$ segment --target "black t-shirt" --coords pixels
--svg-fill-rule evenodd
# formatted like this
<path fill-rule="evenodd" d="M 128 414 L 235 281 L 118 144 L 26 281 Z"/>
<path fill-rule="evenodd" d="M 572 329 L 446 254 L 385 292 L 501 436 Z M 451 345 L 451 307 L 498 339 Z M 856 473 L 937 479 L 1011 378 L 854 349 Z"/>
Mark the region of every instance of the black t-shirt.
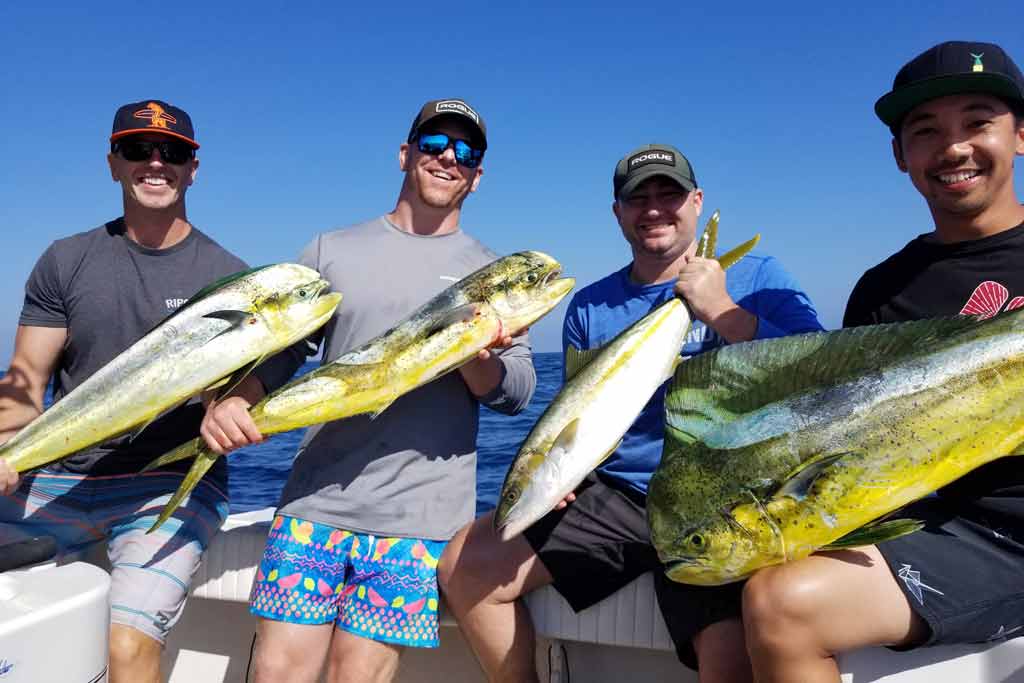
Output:
<path fill-rule="evenodd" d="M 183 241 L 163 250 L 143 247 L 125 237 L 123 219 L 117 219 L 104 226 L 53 242 L 40 258 L 26 283 L 25 299 L 19 321 L 20 325 L 67 328 L 68 338 L 53 375 L 53 400 L 59 400 L 153 328 L 202 287 L 222 277 L 244 269 L 246 264 L 194 227 Z M 194 400 L 154 420 L 134 441 L 125 436 L 80 452 L 62 461 L 57 467 L 72 472 L 99 475 L 132 473 L 173 447 L 197 435 L 204 408 Z M 226 465 L 219 463 L 212 472 L 213 481 L 226 483 Z M 168 469 L 187 469 L 191 462 L 187 461 Z"/>
<path fill-rule="evenodd" d="M 951 244 L 940 243 L 932 233 L 919 236 L 894 255 L 863 275 L 851 293 L 843 320 L 844 327 L 906 321 L 963 314 L 989 316 L 1024 306 L 1024 223 L 1003 232 L 981 239 Z M 1024 461 L 1019 457 L 1008 457 L 983 466 L 938 492 L 945 498 L 961 501 L 988 517 L 993 513 L 1024 519 Z"/>

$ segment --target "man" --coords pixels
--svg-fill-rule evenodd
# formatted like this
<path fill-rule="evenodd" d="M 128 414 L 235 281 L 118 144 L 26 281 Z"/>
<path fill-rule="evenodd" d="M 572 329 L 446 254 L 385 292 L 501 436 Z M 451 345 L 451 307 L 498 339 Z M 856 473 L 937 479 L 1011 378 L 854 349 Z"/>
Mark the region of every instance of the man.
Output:
<path fill-rule="evenodd" d="M 42 411 L 45 389 L 52 376 L 54 401 L 61 398 L 143 336 L 205 284 L 245 268 L 245 264 L 191 225 L 186 215 L 185 196 L 199 165 L 192 121 L 185 111 L 157 99 L 120 106 L 115 114 L 108 163 L 113 180 L 121 185 L 124 215 L 98 228 L 56 241 L 41 255 L 28 280 L 10 368 L 0 382 L 0 438 L 9 438 Z M 196 489 L 189 501 L 158 533 L 145 535 L 161 506 L 182 481 L 184 469 L 175 467 L 135 476 L 147 462 L 196 433 L 204 413 L 201 404 L 191 403 L 165 414 L 133 439 L 125 436 L 86 450 L 22 479 L 18 487 L 18 477 L 0 460 L 0 492 L 13 495 L 0 497 L 0 543 L 31 535 L 53 535 L 64 552 L 72 552 L 106 539 L 111 569 L 110 681 L 158 682 L 161 646 L 184 606 L 188 586 L 205 547 L 227 513 L 226 467 L 221 466 Z M 263 367 L 258 374 L 269 387 L 284 383 L 289 375 Z M 264 390 L 260 380 L 250 376 L 240 387 L 242 394 Z"/>
<path fill-rule="evenodd" d="M 760 681 L 839 681 L 834 654 L 865 646 L 885 645 L 906 649 L 926 645 L 996 641 L 1024 634 L 1024 476 L 1018 459 L 1008 458 L 984 466 L 900 513 L 927 522 L 924 529 L 908 536 L 845 553 L 821 553 L 791 564 L 759 571 L 747 584 L 743 609 L 750 655 Z M 935 227 L 862 276 L 850 297 L 844 319 L 846 327 L 962 314 L 991 315 L 1020 306 L 1024 292 L 1024 211 L 1014 191 L 1014 156 L 1024 154 L 1024 76 L 998 45 L 972 42 L 947 42 L 929 49 L 901 68 L 890 91 L 875 104 L 876 115 L 892 130 L 895 162 L 925 199 Z"/>
<path fill-rule="evenodd" d="M 501 339 L 501 352 L 484 351 L 472 362 L 404 396 L 375 418 L 360 416 L 313 427 L 306 435 L 285 488 L 251 596 L 251 609 L 259 618 L 254 680 L 264 683 L 316 681 L 327 658 L 327 681 L 391 681 L 403 647 L 436 647 L 438 643 L 437 559 L 454 531 L 474 517 L 476 444 L 479 403 L 512 415 L 527 405 L 536 381 L 526 337 Z M 429 101 L 417 115 L 398 156 L 404 179 L 394 211 L 374 220 L 320 236 L 305 249 L 301 262 L 317 269 L 345 296 L 345 305 L 326 327 L 324 362 L 329 362 L 385 331 L 453 283 L 497 257 L 459 228 L 462 203 L 479 186 L 487 141 L 484 121 L 475 109 L 460 99 Z M 239 398 L 215 408 L 206 421 L 210 447 L 222 453 L 261 438 Z"/>
<path fill-rule="evenodd" d="M 519 537 L 502 544 L 492 530 L 492 514 L 461 530 L 446 549 L 439 572 L 446 598 L 491 681 L 535 681 L 533 628 L 518 597 L 551 582 L 577 612 L 607 597 L 646 571 L 655 570 L 660 605 L 682 662 L 699 669 L 703 681 L 749 679 L 747 663 L 722 655 L 742 641 L 738 588 L 704 589 L 668 584 L 648 536 L 645 507 L 647 484 L 662 455 L 665 386 L 644 407 L 615 452 L 566 501 Z M 726 344 L 821 329 L 810 301 L 773 258 L 746 256 L 726 274 L 715 260 L 696 257 L 696 230 L 704 199 L 689 162 L 676 148 L 666 145 L 649 145 L 635 150 L 618 162 L 613 179 L 613 210 L 634 257 L 629 265 L 578 292 L 568 307 L 562 345 L 585 349 L 599 348 L 671 296 L 683 296 L 697 320 L 680 353 L 688 357 Z"/>

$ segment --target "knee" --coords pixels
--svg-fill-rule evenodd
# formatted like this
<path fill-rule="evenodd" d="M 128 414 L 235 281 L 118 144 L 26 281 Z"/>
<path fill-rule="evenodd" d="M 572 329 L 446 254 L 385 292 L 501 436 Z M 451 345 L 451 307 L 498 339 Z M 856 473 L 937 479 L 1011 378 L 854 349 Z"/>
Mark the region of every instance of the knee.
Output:
<path fill-rule="evenodd" d="M 109 653 L 112 664 L 116 666 L 137 666 L 148 658 L 158 658 L 162 647 L 159 642 L 137 630 L 131 628 L 115 626 L 110 632 Z"/>
<path fill-rule="evenodd" d="M 743 591 L 743 619 L 748 647 L 770 648 L 796 642 L 800 633 L 812 628 L 820 606 L 820 597 L 816 582 L 812 577 L 804 576 L 783 566 L 763 569 L 749 579 Z"/>
<path fill-rule="evenodd" d="M 477 532 L 475 523 L 461 529 L 446 547 L 438 563 L 437 574 L 440 589 L 450 600 L 463 597 L 488 593 L 486 577 L 489 575 L 490 565 L 487 558 L 494 553 L 489 553 L 486 547 L 485 537 Z"/>

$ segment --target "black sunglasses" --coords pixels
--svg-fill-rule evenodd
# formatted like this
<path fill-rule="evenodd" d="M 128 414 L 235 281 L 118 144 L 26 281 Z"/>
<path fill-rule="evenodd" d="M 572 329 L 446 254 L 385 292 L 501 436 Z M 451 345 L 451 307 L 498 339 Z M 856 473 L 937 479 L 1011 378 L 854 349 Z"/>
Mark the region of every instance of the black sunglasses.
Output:
<path fill-rule="evenodd" d="M 156 142 L 147 140 L 131 139 L 114 143 L 114 152 L 118 153 L 123 159 L 133 162 L 146 161 L 150 159 L 154 149 L 158 150 L 162 161 L 169 164 L 182 165 L 194 158 L 194 148 L 186 143 L 175 140 L 169 140 Z"/>
<path fill-rule="evenodd" d="M 443 154 L 449 148 L 453 148 L 456 162 L 468 168 L 477 168 L 481 162 L 484 150 L 475 148 L 465 140 L 452 138 L 446 134 L 435 133 L 433 134 L 422 134 L 418 136 L 417 141 L 419 151 L 424 154 L 437 155 Z"/>

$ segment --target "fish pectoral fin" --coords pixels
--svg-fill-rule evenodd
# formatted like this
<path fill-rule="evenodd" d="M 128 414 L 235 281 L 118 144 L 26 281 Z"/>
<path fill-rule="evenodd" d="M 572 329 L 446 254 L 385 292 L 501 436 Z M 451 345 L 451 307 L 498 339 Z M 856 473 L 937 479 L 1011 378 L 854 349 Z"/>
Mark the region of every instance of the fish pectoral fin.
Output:
<path fill-rule="evenodd" d="M 773 498 L 778 498 L 787 496 L 802 502 L 806 497 L 811 487 L 827 468 L 850 454 L 849 452 L 819 456 L 801 463 L 785 480 L 781 487 L 774 493 Z"/>
<path fill-rule="evenodd" d="M 553 442 L 550 450 L 561 449 L 568 452 L 573 446 L 577 436 L 577 432 L 579 424 L 579 418 L 575 418 L 564 427 Z"/>
<path fill-rule="evenodd" d="M 859 528 L 823 547 L 819 550 L 832 550 L 871 545 L 876 545 L 881 542 L 894 539 L 917 531 L 924 527 L 924 521 L 906 518 L 874 522 Z"/>
<path fill-rule="evenodd" d="M 468 322 L 478 315 L 483 308 L 482 304 L 474 302 L 458 306 L 441 314 L 428 324 L 424 332 L 424 336 L 428 337 L 438 333 L 456 324 Z"/>
<path fill-rule="evenodd" d="M 755 234 L 755 236 L 749 240 L 736 247 L 717 259 L 723 270 L 727 269 L 733 265 L 752 250 L 758 243 L 760 239 L 760 234 Z"/>
<path fill-rule="evenodd" d="M 565 357 L 565 377 L 568 381 L 593 360 L 603 349 L 603 347 L 595 349 L 582 350 L 570 345 L 566 348 Z"/>
<path fill-rule="evenodd" d="M 204 343 L 209 343 L 220 336 L 231 331 L 238 329 L 244 325 L 253 317 L 251 312 L 233 309 L 225 309 L 223 310 L 213 311 L 204 315 L 203 317 L 223 320 L 229 323 L 229 325 Z"/>
<path fill-rule="evenodd" d="M 754 538 L 754 536 L 750 529 L 749 529 L 738 521 L 732 514 L 730 508 L 724 507 L 719 510 L 719 514 L 722 518 L 731 528 L 748 538 Z"/>
<path fill-rule="evenodd" d="M 154 524 L 146 533 L 151 533 L 160 527 L 174 512 L 185 498 L 195 487 L 216 461 L 219 456 L 205 449 L 198 454 L 195 461 L 179 487 L 165 506 Z"/>

